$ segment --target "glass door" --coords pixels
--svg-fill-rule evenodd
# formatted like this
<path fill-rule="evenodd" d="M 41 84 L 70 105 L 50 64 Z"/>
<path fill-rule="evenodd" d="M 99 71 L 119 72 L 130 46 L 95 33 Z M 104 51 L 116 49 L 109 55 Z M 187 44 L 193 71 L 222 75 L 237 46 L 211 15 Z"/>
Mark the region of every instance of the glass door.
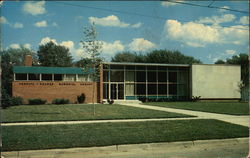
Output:
<path fill-rule="evenodd" d="M 116 100 L 117 98 L 117 84 L 111 84 L 111 98 L 112 100 Z"/>
<path fill-rule="evenodd" d="M 122 84 L 116 83 L 112 83 L 110 89 L 111 87 L 111 92 L 110 90 L 111 94 L 111 99 L 116 100 L 120 99 L 123 100 L 124 98 L 124 85 Z"/>

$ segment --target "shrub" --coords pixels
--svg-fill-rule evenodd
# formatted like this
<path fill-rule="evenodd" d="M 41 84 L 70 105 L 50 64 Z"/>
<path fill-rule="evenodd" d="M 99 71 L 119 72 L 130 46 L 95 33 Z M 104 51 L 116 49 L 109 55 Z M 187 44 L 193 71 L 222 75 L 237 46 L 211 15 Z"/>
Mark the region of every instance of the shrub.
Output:
<path fill-rule="evenodd" d="M 200 100 L 201 96 L 192 96 L 192 101 L 195 102 L 199 100 Z"/>
<path fill-rule="evenodd" d="M 86 98 L 84 93 L 80 94 L 82 95 L 77 96 L 78 103 L 84 103 L 85 99 Z"/>
<path fill-rule="evenodd" d="M 111 104 L 115 103 L 114 102 L 114 100 L 112 100 L 108 99 L 108 103 Z"/>
<path fill-rule="evenodd" d="M 146 97 L 139 96 L 141 97 L 138 97 L 138 100 L 144 103 L 145 101 L 146 103 L 147 99 Z"/>
<path fill-rule="evenodd" d="M 23 104 L 23 98 L 18 96 L 16 97 L 11 97 L 10 100 L 12 106 L 21 105 Z"/>
<path fill-rule="evenodd" d="M 29 99 L 28 102 L 29 100 L 29 105 L 41 105 L 46 103 L 48 101 L 38 98 L 34 98 L 36 99 Z"/>
<path fill-rule="evenodd" d="M 69 104 L 70 103 L 69 99 L 59 98 L 57 98 L 53 100 L 52 103 L 53 104 Z"/>

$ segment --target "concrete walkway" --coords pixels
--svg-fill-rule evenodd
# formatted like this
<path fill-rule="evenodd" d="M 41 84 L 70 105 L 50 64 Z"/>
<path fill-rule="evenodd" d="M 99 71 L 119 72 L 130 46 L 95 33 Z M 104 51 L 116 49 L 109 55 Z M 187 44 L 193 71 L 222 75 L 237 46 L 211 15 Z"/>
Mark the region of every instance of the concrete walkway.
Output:
<path fill-rule="evenodd" d="M 137 122 L 152 121 L 156 121 L 173 120 L 187 120 L 196 119 L 200 119 L 202 118 L 194 117 L 187 117 L 183 118 L 164 118 L 146 119 L 124 119 L 106 120 L 97 120 L 79 121 L 62 121 L 44 122 L 29 122 L 11 123 L 2 123 L 1 126 L 19 126 L 36 125 L 52 125 L 69 124 L 85 124 L 102 123 L 107 123 L 124 122 Z"/>
<path fill-rule="evenodd" d="M 2 152 L 2 155 L 6 158 L 248 158 L 248 138 L 237 138 L 233 139 L 228 139 L 208 140 L 186 141 L 181 142 L 161 143 L 137 144 L 125 145 L 121 145 L 101 147 L 79 148 L 60 149 L 40 150 L 17 151 L 7 152 Z"/>
<path fill-rule="evenodd" d="M 157 110 L 162 111 L 178 113 L 190 115 L 196 116 L 200 119 L 215 119 L 227 122 L 244 126 L 250 127 L 250 120 L 249 116 L 239 116 L 223 114 L 218 114 L 206 112 L 195 111 L 179 109 L 170 108 L 154 106 L 141 104 L 135 103 L 123 103 L 122 105 L 130 106 L 135 107 L 147 109 Z"/>

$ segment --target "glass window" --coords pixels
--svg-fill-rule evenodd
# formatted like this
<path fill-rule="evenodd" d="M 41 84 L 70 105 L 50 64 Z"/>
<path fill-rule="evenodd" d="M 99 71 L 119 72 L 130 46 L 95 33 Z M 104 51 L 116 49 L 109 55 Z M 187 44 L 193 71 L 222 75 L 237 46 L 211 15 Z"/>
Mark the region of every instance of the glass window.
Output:
<path fill-rule="evenodd" d="M 171 71 L 177 71 L 178 69 L 178 67 L 169 67 L 168 70 Z"/>
<path fill-rule="evenodd" d="M 169 95 L 177 95 L 177 84 L 170 84 L 169 87 Z"/>
<path fill-rule="evenodd" d="M 169 82 L 175 82 L 176 84 L 177 80 L 177 72 L 169 72 L 168 78 L 169 76 Z"/>
<path fill-rule="evenodd" d="M 146 84 L 136 84 L 136 94 L 139 95 L 146 95 Z"/>
<path fill-rule="evenodd" d="M 148 66 L 147 69 L 150 70 L 157 70 L 157 66 Z"/>
<path fill-rule="evenodd" d="M 79 74 L 78 77 L 78 81 L 92 81 L 90 79 L 90 75 L 88 74 Z"/>
<path fill-rule="evenodd" d="M 167 72 L 158 72 L 158 82 L 167 82 Z"/>
<path fill-rule="evenodd" d="M 166 71 L 167 69 L 167 67 L 165 66 L 158 66 L 158 70 L 161 71 Z"/>
<path fill-rule="evenodd" d="M 129 84 L 131 83 L 125 85 L 125 95 L 128 96 L 134 96 L 135 92 L 135 89 L 134 86 L 135 88 L 134 84 Z"/>
<path fill-rule="evenodd" d="M 188 94 L 188 89 L 186 84 L 179 84 L 178 87 L 178 95 L 181 96 L 187 96 Z"/>
<path fill-rule="evenodd" d="M 66 75 L 63 79 L 63 81 L 76 81 L 76 75 L 74 74 L 66 74 Z"/>
<path fill-rule="evenodd" d="M 110 69 L 119 69 L 123 70 L 124 68 L 124 66 L 122 65 L 110 65 Z"/>
<path fill-rule="evenodd" d="M 134 82 L 135 80 L 135 72 L 133 71 L 126 71 L 125 77 L 125 81 L 128 82 Z"/>
<path fill-rule="evenodd" d="M 109 84 L 104 83 L 103 86 L 103 99 L 109 99 L 109 85 L 108 87 Z"/>
<path fill-rule="evenodd" d="M 124 82 L 124 71 L 111 71 L 110 74 L 110 78 L 111 82 Z"/>
<path fill-rule="evenodd" d="M 135 70 L 135 66 L 132 66 L 128 65 L 124 68 L 126 68 L 126 70 Z"/>
<path fill-rule="evenodd" d="M 28 74 L 29 80 L 40 80 L 40 74 Z"/>
<path fill-rule="evenodd" d="M 109 71 L 103 71 L 103 82 L 109 82 Z"/>
<path fill-rule="evenodd" d="M 148 76 L 147 74 L 148 80 L 148 82 L 157 82 L 157 73 L 154 71 L 148 71 Z"/>
<path fill-rule="evenodd" d="M 148 84 L 148 95 L 157 95 L 157 84 Z"/>
<path fill-rule="evenodd" d="M 158 94 L 161 95 L 167 95 L 167 84 L 159 84 L 158 87 Z"/>
<path fill-rule="evenodd" d="M 42 80 L 45 80 L 52 81 L 52 74 L 42 74 Z"/>
<path fill-rule="evenodd" d="M 180 72 L 179 73 L 178 81 L 179 80 L 178 82 L 181 83 L 188 83 L 188 73 L 183 71 L 182 71 Z"/>
<path fill-rule="evenodd" d="M 63 79 L 63 74 L 54 74 L 54 80 L 57 81 L 62 81 Z"/>
<path fill-rule="evenodd" d="M 146 70 L 146 66 L 136 66 L 136 70 Z"/>
<path fill-rule="evenodd" d="M 27 80 L 27 74 L 15 74 L 16 80 Z"/>
<path fill-rule="evenodd" d="M 146 72 L 144 71 L 136 71 L 136 82 L 146 82 Z"/>

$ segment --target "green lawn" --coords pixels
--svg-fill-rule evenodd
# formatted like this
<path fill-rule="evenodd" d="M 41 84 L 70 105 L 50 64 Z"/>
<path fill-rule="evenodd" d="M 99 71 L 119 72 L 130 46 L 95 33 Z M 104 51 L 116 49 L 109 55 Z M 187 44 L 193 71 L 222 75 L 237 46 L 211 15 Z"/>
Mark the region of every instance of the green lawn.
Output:
<path fill-rule="evenodd" d="M 2 131 L 3 151 L 31 150 L 40 149 L 64 148 L 79 147 L 106 146 L 109 145 L 132 144 L 144 143 L 161 142 L 189 141 L 195 140 L 218 139 L 248 137 L 248 128 L 240 125 L 236 125 L 216 120 L 175 120 L 173 121 L 165 121 L 143 122 L 117 123 L 106 123 L 88 124 L 66 125 L 54 125 L 32 126 L 3 126 Z"/>
<path fill-rule="evenodd" d="M 144 104 L 151 105 L 160 106 L 165 107 L 181 109 L 185 109 L 190 110 L 208 112 L 225 114 L 238 115 L 249 115 L 249 105 L 248 103 L 234 102 L 150 102 Z"/>
<path fill-rule="evenodd" d="M 19 122 L 42 121 L 54 121 L 77 120 L 92 120 L 115 119 L 121 119 L 144 118 L 164 118 L 193 117 L 191 116 L 182 114 L 174 113 L 143 109 L 139 108 L 131 107 L 120 105 L 98 104 L 96 106 L 96 113 L 94 117 L 93 112 L 93 104 L 84 104 L 80 105 L 74 104 L 69 105 L 27 105 L 15 106 L 2 110 L 3 117 L 2 115 L 3 122 Z"/>

